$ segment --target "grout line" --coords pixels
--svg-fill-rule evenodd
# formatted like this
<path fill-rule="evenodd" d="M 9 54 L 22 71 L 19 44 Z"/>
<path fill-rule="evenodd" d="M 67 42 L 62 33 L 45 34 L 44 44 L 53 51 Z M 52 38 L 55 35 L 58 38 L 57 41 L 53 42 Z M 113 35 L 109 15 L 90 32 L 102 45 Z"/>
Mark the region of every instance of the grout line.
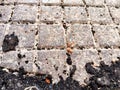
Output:
<path fill-rule="evenodd" d="M 95 49 L 96 48 L 98 48 L 97 45 L 96 40 L 94 36 L 95 32 L 93 29 L 93 25 L 91 23 L 90 25 L 91 30 L 92 34 L 92 37 Z"/>
<path fill-rule="evenodd" d="M 39 68 L 36 63 L 37 57 L 38 59 L 38 54 L 37 49 L 39 36 L 38 28 L 39 22 L 39 8 L 40 2 L 39 5 L 37 7 L 37 13 L 36 24 L 35 22 L 36 26 L 35 24 L 36 28 L 35 33 L 34 46 L 34 51 L 35 49 L 34 53 L 34 57 L 33 62 L 34 63 L 33 66 L 33 73 L 35 69 L 34 67 L 36 66 L 38 71 Z M 35 72 L 36 72 L 36 71 L 35 70 Z"/>
<path fill-rule="evenodd" d="M 61 7 L 63 12 L 61 13 L 63 13 L 63 17 L 61 23 L 64 30 L 64 41 L 65 39 L 64 43 L 65 41 L 65 45 L 64 49 L 66 49 L 67 45 L 67 28 L 66 24 L 67 24 L 65 21 L 65 9 L 63 5 L 64 1 L 65 0 L 61 0 Z"/>
<path fill-rule="evenodd" d="M 82 0 L 85 6 L 85 8 L 87 15 L 89 19 L 88 18 L 88 23 L 90 26 L 91 31 L 92 35 L 93 42 L 94 44 L 93 48 L 96 48 L 96 43 L 93 31 L 93 26 L 91 22 L 90 16 L 88 10 L 88 6 L 86 5 L 86 1 L 84 0 Z"/>
<path fill-rule="evenodd" d="M 15 2 L 16 5 L 22 5 L 20 4 L 27 5 L 31 5 L 31 6 L 35 5 L 39 6 L 38 5 L 51 6 L 61 6 L 61 3 L 62 3 L 63 6 L 71 6 L 71 7 L 75 6 L 79 6 L 84 7 L 84 5 L 80 4 L 65 4 L 64 5 L 63 0 L 60 1 L 62 2 L 59 3 L 42 3 L 41 0 L 38 2 L 40 3 L 17 3 Z M 88 7 L 106 7 L 103 5 L 85 5 Z M 119 9 L 120 5 L 107 5 L 105 6 L 114 7 L 118 7 Z M 4 5 L 14 5 L 14 3 L 4 3 Z M 1 7 L 1 3 L 0 5 Z"/>
<path fill-rule="evenodd" d="M 85 9 L 87 13 L 88 18 L 90 19 L 89 12 L 88 14 L 88 9 L 87 8 L 92 6 L 95 7 L 104 7 L 108 10 L 111 17 L 113 21 L 114 22 L 114 21 L 110 12 L 109 8 L 106 4 L 105 2 L 104 6 L 100 6 L 90 5 L 86 5 L 86 4 L 85 0 L 82 0 L 84 4 L 85 5 L 70 5 L 72 6 L 68 5 L 65 5 L 63 2 L 63 0 L 61 0 L 61 2 L 59 6 L 61 6 L 61 7 L 63 11 L 63 16 L 64 16 L 62 21 L 61 22 L 63 26 L 64 27 L 64 24 L 68 24 L 66 23 L 64 17 L 65 19 L 64 7 L 67 6 L 73 7 L 73 6 L 77 7 L 77 6 L 81 7 L 85 7 Z M 20 21 L 21 22 L 13 21 L 11 22 L 10 20 L 7 24 L 6 22 L 7 26 L 6 34 L 9 29 L 10 24 L 16 23 L 21 24 L 26 23 L 24 24 L 28 23 L 31 24 L 35 24 L 36 26 L 36 33 L 38 32 L 37 28 L 38 30 L 38 25 L 41 23 L 39 19 L 39 17 L 37 17 L 36 21 L 34 23 L 29 21 L 24 22 Z M 88 20 L 89 21 L 85 21 L 84 23 L 82 22 L 83 23 L 79 22 L 74 21 L 76 22 L 71 22 L 70 25 L 76 23 L 82 24 L 86 24 L 91 26 L 91 31 L 94 24 L 90 24 L 92 23 Z M 50 47 L 46 47 L 44 48 L 39 49 L 41 50 L 45 50 L 43 49 L 48 50 L 55 50 L 53 49 L 57 50 L 55 49 L 60 50 L 64 50 L 65 48 L 60 47 L 62 48 L 57 47 L 59 48 Z M 38 44 L 38 35 L 36 35 L 35 38 L 34 49 L 37 50 L 38 50 L 36 44 Z M 67 44 L 67 28 L 65 28 L 64 29 L 65 31 L 65 41 Z M 14 10 L 16 5 L 19 5 L 19 3 L 17 4 L 15 3 L 12 10 L 11 17 L 12 17 Z M 38 8 L 39 9 L 41 5 L 45 5 L 44 4 L 40 2 L 42 0 L 40 0 L 38 5 L 37 6 Z M 94 41 L 95 46 L 96 48 L 96 44 L 94 35 L 92 32 L 93 36 L 92 37 Z M 115 23 L 110 23 L 112 24 L 103 24 L 104 25 L 117 25 Z M 38 11 L 37 16 L 40 16 L 39 11 Z M 97 23 L 94 23 L 100 25 L 102 25 L 98 23 Z M 31 4 L 25 4 L 26 5 L 31 5 Z M 25 49 L 29 51 L 26 47 Z M 33 5 L 37 5 L 36 4 L 32 4 Z M 44 23 L 48 23 L 46 22 L 48 21 L 44 22 Z M 0 25 L 2 23 L 1 21 Z M 49 5 L 51 6 L 50 3 Z M 118 48 L 120 47 L 115 47 Z M 11 4 L 9 4 L 11 5 L 13 4 Z M 21 47 L 20 49 L 22 49 Z M 11 21 L 11 18 L 10 19 Z"/>
<path fill-rule="evenodd" d="M 113 18 L 109 8 L 106 4 L 106 1 L 104 0 L 104 4 L 105 8 L 108 12 L 111 18 L 113 23 L 115 24 L 114 18 Z"/>
<path fill-rule="evenodd" d="M 84 4 L 85 10 L 87 14 L 88 19 L 87 24 L 90 24 L 91 20 L 90 22 L 90 16 L 88 10 L 88 6 L 86 5 L 86 1 L 84 0 L 82 0 Z"/>

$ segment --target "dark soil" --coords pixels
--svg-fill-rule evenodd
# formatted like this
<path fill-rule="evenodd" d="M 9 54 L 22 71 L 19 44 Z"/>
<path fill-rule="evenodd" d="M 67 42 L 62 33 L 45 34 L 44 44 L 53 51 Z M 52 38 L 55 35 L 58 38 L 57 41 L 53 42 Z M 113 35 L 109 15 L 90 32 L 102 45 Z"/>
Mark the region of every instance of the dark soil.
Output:
<path fill-rule="evenodd" d="M 0 17 L 2 17 L 2 14 L 0 14 Z"/>
<path fill-rule="evenodd" d="M 25 57 L 26 56 L 19 53 L 17 55 L 19 59 L 21 59 Z"/>
<path fill-rule="evenodd" d="M 50 84 L 46 83 L 45 80 L 46 78 L 51 79 L 51 76 L 49 75 L 42 74 L 44 75 L 40 74 L 36 74 L 35 76 L 29 76 L 25 75 L 28 73 L 23 70 L 25 69 L 21 67 L 19 70 L 20 71 L 11 71 L 8 73 L 4 71 L 1 69 L 0 70 L 0 90 L 23 90 L 27 87 L 31 86 L 35 86 L 39 88 L 39 90 L 51 90 L 49 89 L 52 82 L 52 80 L 50 80 Z M 19 75 L 15 75 L 12 73 L 17 72 L 18 74 Z M 34 90 L 36 90 L 35 88 Z"/>
<path fill-rule="evenodd" d="M 9 52 L 7 51 L 15 50 L 16 45 L 17 46 L 19 41 L 18 38 L 14 33 L 14 31 L 12 34 L 8 35 L 6 35 L 3 41 L 3 43 L 2 48 L 3 52 Z"/>
<path fill-rule="evenodd" d="M 90 79 L 89 77 L 89 81 L 87 87 L 91 88 L 87 90 L 120 90 L 120 59 L 119 61 L 113 62 L 112 63 L 110 66 L 105 64 L 102 60 L 100 63 L 100 67 L 99 65 L 98 69 L 94 68 L 93 65 L 95 63 L 91 62 L 87 63 L 85 67 L 87 72 L 88 73 L 92 75 L 93 75 Z"/>
<path fill-rule="evenodd" d="M 9 73 L 2 70 L 4 69 L 0 68 L 0 90 L 23 90 L 27 87 L 31 86 L 35 86 L 41 90 L 120 90 L 120 61 L 115 61 L 117 62 L 112 62 L 111 66 L 105 65 L 104 62 L 101 62 L 100 66 L 98 68 L 100 69 L 95 69 L 92 62 L 87 63 L 85 66 L 86 70 L 89 74 L 94 75 L 90 78 L 89 79 L 88 84 L 85 86 L 83 86 L 79 85 L 79 81 L 78 83 L 77 81 L 72 79 L 73 76 L 76 70 L 76 66 L 74 65 L 73 64 L 71 71 L 70 69 L 70 73 L 69 77 L 65 80 L 64 81 L 62 76 L 60 76 L 60 81 L 56 84 L 52 84 L 52 77 L 51 75 L 41 74 L 37 74 L 34 76 L 29 76 L 28 77 L 27 72 L 25 72 L 23 67 L 20 68 L 19 71 L 8 70 L 10 71 Z M 16 75 L 12 73 L 17 72 L 18 74 Z M 31 90 L 37 90 L 35 88 Z M 46 81 L 47 78 L 47 83 Z"/>
<path fill-rule="evenodd" d="M 67 57 L 66 61 L 68 65 L 72 65 L 72 61 L 71 57 L 69 53 L 66 53 Z"/>

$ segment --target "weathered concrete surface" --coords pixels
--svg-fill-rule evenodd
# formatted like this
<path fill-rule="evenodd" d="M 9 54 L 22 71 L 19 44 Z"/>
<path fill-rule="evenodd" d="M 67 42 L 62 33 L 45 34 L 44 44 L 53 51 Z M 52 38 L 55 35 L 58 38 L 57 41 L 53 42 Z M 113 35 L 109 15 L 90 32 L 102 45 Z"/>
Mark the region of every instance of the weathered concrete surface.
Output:
<path fill-rule="evenodd" d="M 49 47 L 56 48 L 64 48 L 66 43 L 65 36 L 65 31 L 63 27 L 62 26 L 62 25 L 57 24 L 59 25 L 55 24 L 57 25 L 53 24 L 55 25 L 45 25 L 47 24 L 43 25 L 42 24 L 37 27 L 39 27 L 38 32 L 38 38 L 39 36 L 38 41 L 38 48 L 48 48 L 46 47 L 51 48 Z"/>
<path fill-rule="evenodd" d="M 87 47 L 85 48 L 90 47 L 88 48 L 93 47 L 94 47 L 94 43 L 92 34 L 90 25 L 84 24 L 75 24 L 70 26 L 69 27 L 67 33 L 67 41 L 69 42 L 73 42 L 77 45 L 75 46 L 82 47 Z"/>
<path fill-rule="evenodd" d="M 66 5 L 84 5 L 83 1 L 81 0 L 63 0 L 65 6 Z"/>
<path fill-rule="evenodd" d="M 64 10 L 65 16 L 64 17 L 66 22 L 82 22 L 80 23 L 84 22 L 88 22 L 86 21 L 88 20 L 87 13 L 84 7 L 80 7 L 74 6 L 76 7 L 70 7 L 66 6 Z"/>
<path fill-rule="evenodd" d="M 0 18 L 0 22 L 8 22 L 9 18 L 10 19 L 12 11 L 12 6 L 0 6 L 0 11 L 1 17 Z"/>
<path fill-rule="evenodd" d="M 7 25 L 1 24 L 0 25 L 0 51 L 2 51 L 2 45 L 5 34 L 5 31 L 7 27 Z"/>
<path fill-rule="evenodd" d="M 76 65 L 77 69 L 73 78 L 78 81 L 82 84 L 84 83 L 84 79 L 88 78 L 89 76 L 86 72 L 84 67 L 87 62 L 93 61 L 97 67 L 100 61 L 105 61 L 106 64 L 110 64 L 111 61 L 119 60 L 120 56 L 120 17 L 120 0 L 0 0 L 0 66 L 13 69 L 19 69 L 22 65 L 26 71 L 31 72 L 35 72 L 52 74 L 54 83 L 59 81 L 59 76 L 62 76 L 65 80 L 69 73 L 73 65 Z M 3 40 L 5 35 L 13 33 L 18 36 L 19 42 L 18 46 L 17 46 L 15 51 L 11 51 L 4 53 L 2 49 Z M 74 43 L 73 51 L 71 55 L 72 65 L 69 65 L 66 63 L 67 55 L 66 54 L 69 46 L 67 44 L 70 43 Z M 26 56 L 20 59 L 18 56 L 19 53 Z"/>
<path fill-rule="evenodd" d="M 112 18 L 111 18 L 109 13 L 107 9 L 106 8 L 96 7 L 89 7 L 88 10 L 89 16 L 90 14 L 90 19 L 91 23 L 95 24 L 96 23 L 100 23 L 98 24 L 102 23 L 105 24 L 112 23 Z"/>
<path fill-rule="evenodd" d="M 62 21 L 63 17 L 63 11 L 61 7 L 57 6 L 41 6 L 39 12 L 40 10 L 40 21 L 46 22 L 53 21 L 51 22 L 56 22 L 60 23 Z"/>
<path fill-rule="evenodd" d="M 115 26 L 103 25 L 98 26 L 100 25 L 94 25 L 93 27 L 93 31 L 95 31 L 94 36 L 96 40 L 96 42 L 99 46 L 100 47 L 104 47 L 108 46 L 112 47 L 116 47 L 120 45 L 120 38 L 118 32 L 118 28 L 117 30 Z"/>
<path fill-rule="evenodd" d="M 93 6 L 91 5 L 98 6 L 103 6 L 104 4 L 104 0 L 98 0 L 100 1 L 96 0 L 85 0 L 86 4 L 86 5 L 90 5 Z"/>
<path fill-rule="evenodd" d="M 37 6 L 33 6 L 23 5 L 18 5 L 14 7 L 14 11 L 11 19 L 13 20 L 11 21 L 26 21 L 35 22 L 37 17 Z"/>
<path fill-rule="evenodd" d="M 7 32 L 6 33 L 10 34 L 14 32 L 16 32 L 14 33 L 18 36 L 19 40 L 19 44 L 18 47 L 21 48 L 33 48 L 34 46 L 35 39 L 36 25 L 32 24 L 26 25 L 27 24 L 23 24 L 15 25 L 17 24 L 13 24 L 11 25 L 10 25 Z"/>

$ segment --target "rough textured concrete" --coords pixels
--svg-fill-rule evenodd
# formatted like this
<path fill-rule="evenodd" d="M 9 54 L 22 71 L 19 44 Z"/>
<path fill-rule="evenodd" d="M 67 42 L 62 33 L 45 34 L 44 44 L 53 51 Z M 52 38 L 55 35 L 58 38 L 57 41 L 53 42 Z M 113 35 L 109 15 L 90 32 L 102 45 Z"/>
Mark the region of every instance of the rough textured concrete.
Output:
<path fill-rule="evenodd" d="M 90 25 L 80 24 L 73 24 L 75 25 L 71 25 L 68 30 L 67 33 L 67 41 L 69 42 L 73 42 L 77 45 L 75 46 L 82 47 L 87 47 L 85 48 L 90 47 L 88 48 L 93 47 L 94 47 L 94 42 L 92 37 L 92 33 L 91 30 Z"/>
<path fill-rule="evenodd" d="M 27 25 L 23 24 L 24 25 L 20 24 L 20 25 L 13 24 L 9 26 L 9 29 L 7 33 L 10 34 L 14 32 L 16 32 L 14 33 L 18 36 L 19 40 L 19 44 L 18 47 L 23 48 L 33 48 L 34 46 L 35 38 L 35 34 L 36 26 L 32 24 L 31 26 L 31 24 Z"/>
<path fill-rule="evenodd" d="M 115 23 L 118 24 L 120 23 L 120 8 L 110 7 L 110 11 Z"/>
<path fill-rule="evenodd" d="M 1 61 L 1 66 L 8 68 L 17 69 L 21 67 L 22 65 L 26 71 L 33 72 L 33 68 L 34 62 L 33 63 L 34 59 L 34 51 L 25 51 L 21 53 L 22 52 L 14 51 L 10 51 L 12 52 L 8 52 L 4 54 L 3 55 L 3 59 Z M 18 56 L 19 53 L 26 56 L 24 57 L 26 58 L 19 59 Z"/>
<path fill-rule="evenodd" d="M 111 61 L 115 61 L 119 59 L 120 55 L 120 16 L 120 0 L 0 0 L 0 66 L 13 69 L 17 69 L 22 66 L 24 67 L 26 71 L 31 72 L 35 72 L 52 74 L 54 83 L 59 81 L 60 74 L 65 80 L 69 73 L 72 66 L 73 65 L 76 65 L 77 69 L 74 74 L 73 78 L 78 81 L 82 84 L 84 83 L 84 79 L 88 78 L 89 76 L 86 72 L 84 66 L 87 62 L 93 61 L 97 67 L 100 61 L 105 61 L 106 64 L 110 64 Z M 6 35 L 14 32 L 18 36 L 19 42 L 18 46 L 17 46 L 15 51 L 3 52 L 2 49 L 3 40 Z M 66 60 L 68 56 L 66 55 L 67 51 L 71 52 L 72 65 L 67 64 Z M 19 52 L 22 55 L 26 56 L 20 59 L 18 56 Z M 73 43 L 76 45 L 67 45 Z M 72 47 L 73 51 L 70 49 Z"/>
<path fill-rule="evenodd" d="M 64 10 L 65 16 L 65 21 L 68 22 L 87 22 L 88 19 L 87 14 L 87 13 L 84 7 L 76 7 L 78 6 L 72 7 L 67 7 L 69 6 L 65 7 L 65 12 Z"/>
<path fill-rule="evenodd" d="M 104 0 L 98 0 L 100 1 L 96 0 L 85 0 L 86 4 L 86 5 L 90 5 L 93 6 L 91 5 L 98 6 L 103 6 L 104 4 Z"/>
<path fill-rule="evenodd" d="M 37 7 L 35 6 L 22 5 L 19 5 L 15 6 L 15 7 L 12 18 L 13 21 L 26 21 L 35 22 L 37 17 Z"/>
<path fill-rule="evenodd" d="M 40 9 L 40 21 L 46 22 L 53 21 L 51 22 L 56 22 L 60 23 L 62 21 L 63 17 L 63 12 L 61 7 L 57 6 L 41 6 Z"/>
<path fill-rule="evenodd" d="M 112 47 L 116 47 L 120 45 L 120 38 L 118 33 L 118 29 L 115 28 L 115 26 L 103 25 L 99 26 L 95 26 L 93 27 L 93 31 L 95 31 L 94 36 L 96 40 L 96 42 L 100 47 L 104 47 L 108 46 Z"/>
<path fill-rule="evenodd" d="M 92 62 L 92 61 L 96 64 L 94 65 L 98 65 L 100 61 L 99 57 L 97 53 L 97 50 L 94 49 L 90 50 L 86 50 L 88 49 L 84 50 L 74 50 L 72 56 L 71 54 L 72 61 L 73 59 L 73 64 L 77 66 L 77 69 L 73 78 L 81 83 L 83 83 L 85 79 L 89 77 L 89 76 L 86 72 L 84 67 L 87 62 Z M 81 72 L 83 73 L 80 73 Z"/>
<path fill-rule="evenodd" d="M 22 4 L 38 4 L 39 2 L 39 0 L 4 0 L 3 3 L 8 4 L 15 4 L 13 3 Z"/>
<path fill-rule="evenodd" d="M 120 0 L 105 0 L 107 5 L 112 6 L 120 6 Z"/>
<path fill-rule="evenodd" d="M 63 0 L 64 5 L 84 5 L 84 4 L 82 0 Z"/>
<path fill-rule="evenodd" d="M 61 2 L 61 0 L 42 0 L 40 1 L 44 4 L 60 4 Z"/>
<path fill-rule="evenodd" d="M 96 7 L 97 8 L 93 7 L 89 7 L 88 10 L 89 16 L 90 14 L 90 19 L 91 23 L 95 23 L 93 24 L 98 23 L 102 23 L 107 24 L 108 23 L 112 23 L 112 20 L 108 11 L 106 8 Z"/>
<path fill-rule="evenodd" d="M 7 26 L 3 24 L 0 24 L 0 51 L 2 51 L 2 45 L 5 34 L 5 31 Z"/>
<path fill-rule="evenodd" d="M 68 76 L 69 70 L 70 67 L 68 66 L 66 62 L 66 58 L 67 58 L 65 50 L 49 50 L 51 51 L 43 50 L 45 51 L 40 50 L 42 51 L 38 51 L 38 58 L 36 62 L 39 66 L 40 67 L 40 71 L 43 73 L 48 73 L 53 75 L 54 77 L 52 78 L 56 81 L 53 82 L 58 82 L 59 80 L 59 76 L 63 76 L 64 79 Z M 66 70 L 66 74 L 63 74 L 63 71 Z"/>
<path fill-rule="evenodd" d="M 12 11 L 12 6 L 0 6 L 0 11 L 1 17 L 0 18 L 0 22 L 8 22 L 9 18 L 10 19 Z"/>
<path fill-rule="evenodd" d="M 39 26 L 38 33 L 39 36 L 38 41 L 38 47 L 41 48 L 48 48 L 46 47 L 51 48 L 51 47 L 54 48 L 64 48 L 66 43 L 65 40 L 66 42 L 65 37 L 65 31 L 63 27 L 61 26 L 63 25 L 59 25 L 55 24 L 57 25 L 39 25 L 38 28 Z"/>

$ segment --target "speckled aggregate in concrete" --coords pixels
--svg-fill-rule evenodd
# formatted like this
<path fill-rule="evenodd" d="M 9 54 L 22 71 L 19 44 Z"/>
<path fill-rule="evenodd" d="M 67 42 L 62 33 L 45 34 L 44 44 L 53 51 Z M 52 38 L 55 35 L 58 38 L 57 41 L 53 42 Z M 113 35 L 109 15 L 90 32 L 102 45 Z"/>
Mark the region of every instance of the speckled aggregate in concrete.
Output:
<path fill-rule="evenodd" d="M 26 71 L 31 72 L 36 72 L 43 73 L 52 74 L 54 83 L 59 81 L 60 74 L 65 80 L 69 74 L 71 66 L 76 64 L 77 69 L 73 78 L 83 84 L 85 79 L 89 77 L 89 76 L 86 72 L 84 67 L 87 62 L 93 61 L 98 66 L 100 61 L 105 61 L 106 64 L 108 64 L 112 61 L 118 60 L 118 57 L 120 57 L 120 0 L 0 0 L 0 66 L 13 69 L 17 69 L 22 66 L 24 67 Z M 14 32 L 18 36 L 19 42 L 18 46 L 17 46 L 15 51 L 11 51 L 4 53 L 2 50 L 2 46 L 3 40 L 5 35 L 13 33 Z M 66 53 L 67 43 L 72 43 L 73 41 L 75 45 L 73 48 L 73 53 L 71 54 L 72 64 L 73 65 L 68 65 L 66 62 L 67 57 Z M 19 59 L 18 57 L 18 52 L 26 57 Z"/>

